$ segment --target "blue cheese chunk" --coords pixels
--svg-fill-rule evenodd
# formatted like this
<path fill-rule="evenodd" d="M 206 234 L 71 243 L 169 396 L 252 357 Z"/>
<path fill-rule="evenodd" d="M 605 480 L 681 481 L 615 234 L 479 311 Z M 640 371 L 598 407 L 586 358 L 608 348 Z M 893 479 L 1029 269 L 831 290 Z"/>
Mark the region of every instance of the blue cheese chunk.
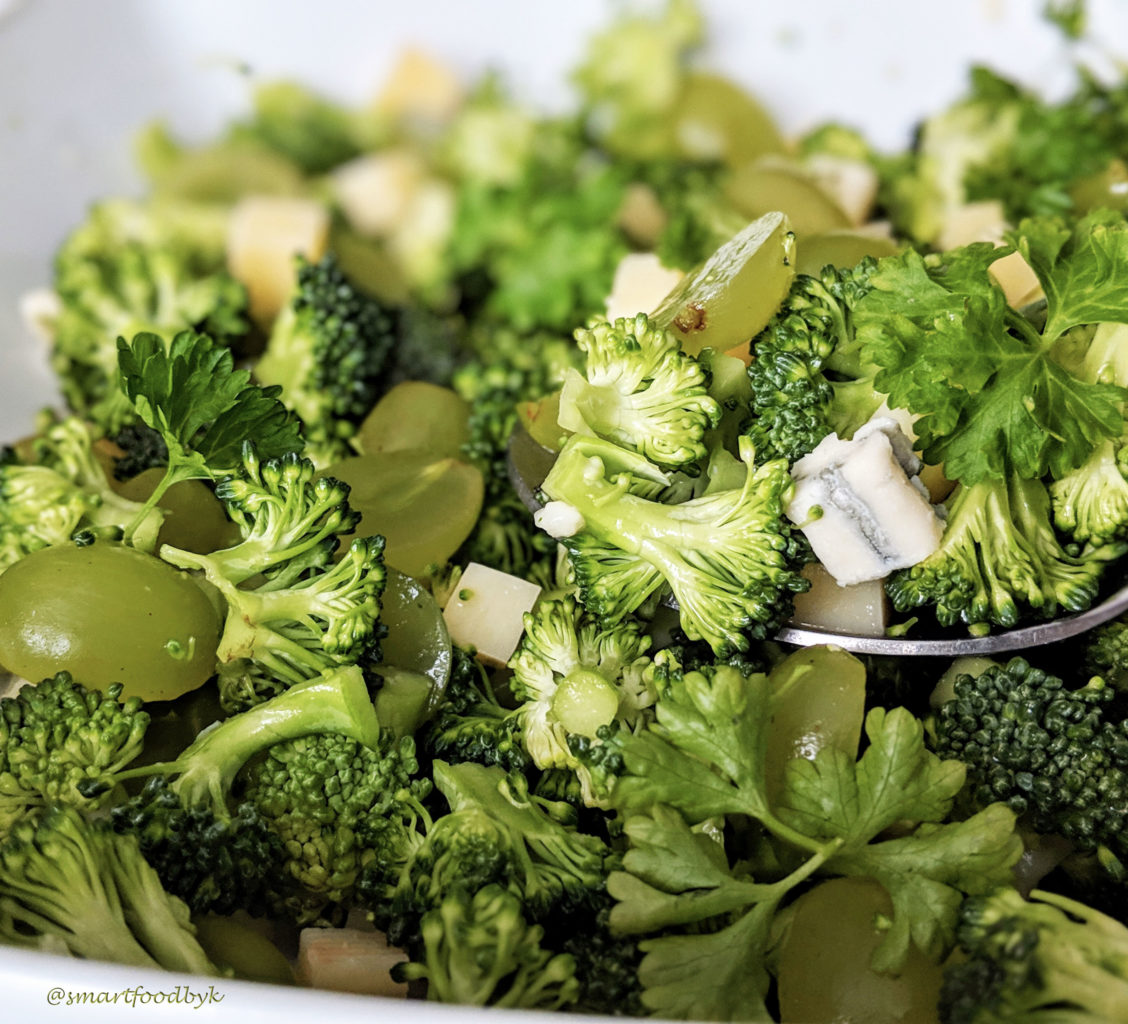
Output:
<path fill-rule="evenodd" d="M 893 571 L 916 564 L 937 549 L 943 532 L 943 522 L 934 510 L 918 475 L 921 465 L 908 439 L 893 419 L 881 418 L 864 425 L 849 442 L 832 433 L 792 468 L 795 488 L 786 512 L 809 540 L 816 557 L 841 587 L 884 578 Z"/>

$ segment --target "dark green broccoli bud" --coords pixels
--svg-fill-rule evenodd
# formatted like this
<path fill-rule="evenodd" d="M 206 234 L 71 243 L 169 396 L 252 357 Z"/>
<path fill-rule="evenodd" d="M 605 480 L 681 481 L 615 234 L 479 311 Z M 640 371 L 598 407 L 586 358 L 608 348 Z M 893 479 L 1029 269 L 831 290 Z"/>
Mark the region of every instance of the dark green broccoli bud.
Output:
<path fill-rule="evenodd" d="M 159 432 L 139 421 L 124 425 L 112 438 L 114 444 L 121 450 L 122 454 L 113 459 L 113 476 L 120 481 L 129 480 L 147 469 L 168 466 L 168 448 Z"/>
<path fill-rule="evenodd" d="M 457 890 L 445 897 L 439 906 L 423 916 L 421 927 L 423 951 L 420 959 L 393 967 L 393 977 L 401 981 L 426 980 L 428 999 L 448 1003 L 533 1009 L 560 1009 L 576 1002 L 580 988 L 574 976 L 575 962 L 571 955 L 542 949 L 543 928 L 525 922 L 519 898 L 498 885 L 491 885 L 475 891 Z"/>
<path fill-rule="evenodd" d="M 1123 616 L 1092 630 L 1083 637 L 1083 660 L 1085 670 L 1091 674 L 1100 676 L 1113 687 L 1122 690 L 1128 688 L 1128 619 Z"/>
<path fill-rule="evenodd" d="M 60 803 L 91 811 L 105 806 L 110 800 L 114 777 L 141 753 L 150 719 L 139 697 L 120 701 L 122 684 L 110 685 L 104 693 L 84 687 L 64 671 L 51 678 L 22 688 L 15 696 L 0 700 L 0 837 L 16 822 L 45 807 Z M 81 789 L 93 782 L 101 792 L 87 797 Z"/>
<path fill-rule="evenodd" d="M 340 537 L 354 530 L 360 515 L 348 505 L 349 486 L 330 477 L 316 477 L 313 463 L 294 455 L 261 463 L 249 444 L 244 449 L 242 474 L 222 480 L 215 490 L 244 539 L 233 547 L 202 555 L 163 545 L 160 556 L 177 567 L 201 570 L 227 602 L 227 616 L 216 659 L 225 670 L 225 702 L 235 707 L 268 693 L 260 684 L 264 674 L 289 685 L 340 665 L 378 661 L 378 615 L 386 579 L 382 536 L 358 538 L 333 562 Z M 261 576 L 261 582 L 251 590 L 247 582 Z"/>
<path fill-rule="evenodd" d="M 673 333 L 651 324 L 642 312 L 633 319 L 621 318 L 612 323 L 598 322 L 575 331 L 576 342 L 587 357 L 584 374 L 571 370 L 566 376 L 560 399 L 559 424 L 572 431 L 592 433 L 639 452 L 661 466 L 681 466 L 703 460 L 707 454 L 705 434 L 720 422 L 721 405 L 708 394 L 708 375 L 696 359 L 680 350 L 680 343 Z"/>
<path fill-rule="evenodd" d="M 945 1024 L 1001 1024 L 1008 1021 L 1041 1024 L 1069 1021 L 1073 1024 L 1106 1024 L 1128 1020 L 1128 928 L 1085 904 L 1043 891 L 1033 891 L 1028 902 L 1014 889 L 1002 889 L 990 895 L 970 897 L 962 906 L 958 940 L 969 958 L 947 969 L 939 1000 L 940 1020 Z"/>
<path fill-rule="evenodd" d="M 275 320 L 265 352 L 255 365 L 255 377 L 261 384 L 281 386 L 281 399 L 301 420 L 308 446 L 326 463 L 352 453 L 346 442 L 386 388 L 386 378 L 396 343 L 396 316 L 377 300 L 360 292 L 345 276 L 331 252 L 315 264 L 297 255 L 296 283 L 291 300 Z"/>
<path fill-rule="evenodd" d="M 1076 555 L 1060 543 L 1051 520 L 1049 496 L 1042 481 L 1022 479 L 1013 474 L 1004 479 L 986 479 L 970 486 L 960 485 L 948 500 L 945 530 L 937 551 L 915 565 L 895 573 L 885 586 L 895 609 L 902 612 L 929 606 L 943 626 L 965 623 L 973 632 L 986 632 L 990 626 L 1013 627 L 1025 617 L 1050 619 L 1064 612 L 1080 612 L 1091 605 L 1107 562 L 1121 553 L 1121 546 L 1094 547 Z"/>
<path fill-rule="evenodd" d="M 132 837 L 117 835 L 102 824 L 89 824 L 72 808 L 52 807 L 36 820 L 21 821 L 0 845 L 0 942 L 30 948 L 63 948 L 76 957 L 209 975 L 219 974 L 197 941 L 185 903 L 165 891 Z"/>
<path fill-rule="evenodd" d="M 27 464 L 14 460 L 0 467 L 0 571 L 34 550 L 67 542 L 79 530 L 110 531 L 120 535 L 126 528 L 133 526 L 132 545 L 147 552 L 153 550 L 165 512 L 156 508 L 146 509 L 143 505 L 120 496 L 112 489 L 94 452 L 94 438 L 88 425 L 77 417 L 68 417 L 49 426 L 32 444 L 32 459 Z"/>
<path fill-rule="evenodd" d="M 575 535 L 560 538 L 570 555 L 582 603 L 590 612 L 615 622 L 636 609 L 666 584 L 679 602 L 681 628 L 690 639 L 705 639 L 718 654 L 747 648 L 751 639 L 769 636 L 789 613 L 790 596 L 810 586 L 798 572 L 801 547 L 783 510 L 793 485 L 785 461 L 777 460 L 753 467 L 751 444 L 743 439 L 740 452 L 745 465 L 743 485 L 669 505 L 653 500 L 670 479 L 645 458 L 600 439 L 572 435 L 541 487 L 548 499 L 565 503 L 579 513 L 584 525 Z"/>
<path fill-rule="evenodd" d="M 484 667 L 470 652 L 454 645 L 451 674 L 442 696 L 442 702 L 423 732 L 420 746 L 428 757 L 452 763 L 470 761 L 485 765 L 497 764 L 507 771 L 525 771 L 530 759 L 522 744 L 520 724 L 510 709 L 503 707 L 494 693 Z"/>
<path fill-rule="evenodd" d="M 373 848 L 368 845 L 369 834 L 382 838 L 384 820 L 396 815 L 408 825 L 430 788 L 429 780 L 416 778 L 418 770 L 414 740 L 408 735 L 397 740 L 388 732 L 383 732 L 377 749 L 337 733 L 320 733 L 276 744 L 242 772 L 242 801 L 254 807 L 263 823 L 280 839 L 284 852 L 280 861 L 296 892 L 289 916 L 297 920 L 313 920 L 328 905 L 345 903 L 351 896 L 359 873 L 366 862 L 376 857 L 382 843 Z M 381 826 L 369 827 L 374 819 L 381 819 Z"/>
<path fill-rule="evenodd" d="M 569 748 L 569 734 L 579 734 L 595 741 L 598 730 L 617 720 L 629 728 L 636 726 L 654 702 L 655 692 L 648 673 L 651 663 L 647 653 L 652 643 L 641 622 L 629 618 L 609 626 L 589 615 L 571 598 L 541 601 L 533 611 L 523 615 L 524 634 L 508 666 L 514 671 L 509 686 L 519 704 L 514 715 L 521 728 L 524 746 L 539 769 L 561 768 L 576 772 L 585 804 L 598 804 L 587 770 Z"/>
<path fill-rule="evenodd" d="M 230 345 L 247 331 L 245 289 L 225 271 L 226 212 L 223 208 L 189 203 L 140 203 L 117 199 L 94 206 L 87 220 L 64 242 L 55 257 L 55 286 L 63 307 L 53 326 L 52 362 L 69 407 L 112 433 L 130 419 L 129 408 L 117 390 L 117 338 L 147 331 L 168 339 L 184 329 L 205 331 L 222 345 Z"/>
<path fill-rule="evenodd" d="M 563 935 L 559 950 L 572 956 L 576 964 L 575 976 L 581 988 L 574 1008 L 582 1012 L 619 1016 L 643 1017 L 648 1014 L 641 1000 L 642 986 L 638 976 L 638 968 L 643 956 L 637 937 L 617 935 L 610 928 L 610 906 L 601 908 L 594 916 L 577 916 L 553 923 L 549 937 Z"/>
<path fill-rule="evenodd" d="M 863 365 L 851 313 L 856 301 L 870 290 L 869 278 L 876 264 L 871 258 L 850 269 L 825 268 L 819 276 L 798 275 L 781 307 L 761 333 L 751 342 L 752 360 L 748 370 L 752 391 L 752 420 L 747 432 L 754 443 L 758 459 L 786 458 L 790 463 L 811 451 L 824 437 L 833 432 L 848 438 L 882 405 L 882 396 L 874 390 L 873 379 L 876 368 Z"/>
<path fill-rule="evenodd" d="M 1027 818 L 1036 832 L 1061 834 L 1083 850 L 1107 847 L 1119 857 L 1128 854 L 1124 839 L 1128 800 L 1128 726 L 1111 707 L 1116 692 L 1097 676 L 1078 689 L 1068 689 L 1062 679 L 1038 669 L 1022 658 L 1013 658 L 1005 666 L 991 666 L 978 676 L 960 675 L 954 683 L 954 697 L 941 706 L 934 719 L 934 747 L 942 756 L 960 759 L 967 767 L 966 795 L 977 808 L 1000 800 Z"/>

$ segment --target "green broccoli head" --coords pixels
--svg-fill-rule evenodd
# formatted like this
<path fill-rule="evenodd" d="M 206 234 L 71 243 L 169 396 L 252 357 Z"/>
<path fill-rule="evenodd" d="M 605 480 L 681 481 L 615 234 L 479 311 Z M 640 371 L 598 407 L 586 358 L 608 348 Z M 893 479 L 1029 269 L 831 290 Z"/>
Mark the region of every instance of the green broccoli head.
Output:
<path fill-rule="evenodd" d="M 1083 1024 L 1122 1020 L 1128 1001 L 1128 930 L 1121 923 L 1077 901 L 1036 889 L 1026 901 L 1014 888 L 966 899 L 962 907 L 958 941 L 968 957 L 947 969 L 939 1001 L 940 1020 L 945 1024 L 995 1024 L 1019 1020 L 1035 1024 L 1068 1021 Z"/>
<path fill-rule="evenodd" d="M 571 954 L 555 953 L 542 948 L 543 928 L 526 923 L 519 898 L 500 886 L 490 885 L 472 892 L 460 889 L 445 897 L 441 904 L 423 917 L 421 928 L 423 948 L 419 959 L 395 967 L 393 976 L 402 981 L 426 980 L 428 999 L 448 1003 L 533 1009 L 560 1009 L 575 1003 L 580 989 L 574 976 L 575 962 Z"/>
<path fill-rule="evenodd" d="M 934 746 L 942 756 L 956 758 L 968 766 L 966 797 L 978 808 L 999 800 L 1027 818 L 1035 831 L 1063 835 L 1081 849 L 1107 848 L 1119 857 L 1128 854 L 1123 835 L 1122 807 L 1128 794 L 1128 729 L 1112 705 L 1116 692 L 1097 676 L 1080 688 L 1068 689 L 1062 680 L 1017 657 L 1002 666 L 991 666 L 978 676 L 962 675 L 955 680 L 954 696 L 938 710 L 934 722 Z"/>
<path fill-rule="evenodd" d="M 1109 560 L 1120 553 L 1120 546 L 1093 547 L 1075 555 L 1061 543 L 1052 526 L 1049 494 L 1042 481 L 1023 479 L 1013 474 L 1003 479 L 987 479 L 969 486 L 961 485 L 947 502 L 947 519 L 940 545 L 934 553 L 912 567 L 896 572 L 885 587 L 898 612 L 930 606 L 942 625 L 966 624 L 974 633 L 986 632 L 992 626 L 1012 627 L 1025 617 L 1049 619 L 1063 613 L 1087 609 L 1097 594 L 1100 578 Z"/>
<path fill-rule="evenodd" d="M 419 778 L 414 741 L 409 735 L 396 740 L 389 732 L 382 733 L 376 749 L 353 738 L 332 732 L 309 735 L 275 744 L 242 772 L 242 801 L 253 806 L 264 825 L 279 838 L 284 853 L 281 870 L 287 875 L 293 891 L 289 916 L 298 920 L 314 920 L 328 905 L 345 903 L 352 895 L 359 872 L 380 850 L 386 820 L 396 816 L 406 824 L 412 822 L 430 783 Z M 381 818 L 380 826 L 369 824 Z"/>
<path fill-rule="evenodd" d="M 882 396 L 873 389 L 874 368 L 861 363 L 852 315 L 854 304 L 870 290 L 869 279 L 876 264 L 870 257 L 851 269 L 825 268 L 818 276 L 798 275 L 780 309 L 751 345 L 752 359 L 748 371 L 752 392 L 752 419 L 747 431 L 760 459 L 786 458 L 790 463 L 813 450 L 824 437 L 833 432 L 848 437 L 871 417 L 882 404 Z"/>
<path fill-rule="evenodd" d="M 519 703 L 515 716 L 522 729 L 524 745 L 538 769 L 563 768 L 577 773 L 585 804 L 597 803 L 589 773 L 569 749 L 569 735 L 578 734 L 594 741 L 599 730 L 615 721 L 632 729 L 654 702 L 653 685 L 649 676 L 651 640 L 639 622 L 629 618 L 610 626 L 590 615 L 571 598 L 543 601 L 524 617 L 525 632 L 508 666 L 514 671 L 509 685 Z"/>
<path fill-rule="evenodd" d="M 233 547 L 202 555 L 163 545 L 160 557 L 181 568 L 200 569 L 227 602 L 227 615 L 217 657 L 226 671 L 225 695 L 229 705 L 240 706 L 271 690 L 270 677 L 288 684 L 308 679 L 337 666 L 378 660 L 380 601 L 386 581 L 382 536 L 356 538 L 338 555 L 339 539 L 356 527 L 360 516 L 348 504 L 349 486 L 330 477 L 317 477 L 312 462 L 294 455 L 261 463 L 250 444 L 244 447 L 242 474 L 222 480 L 215 490 L 244 539 Z M 245 586 L 252 577 L 262 577 L 256 588 Z"/>
<path fill-rule="evenodd" d="M 351 453 L 346 442 L 386 388 L 396 342 L 397 317 L 377 300 L 360 292 L 342 271 L 332 252 L 315 263 L 296 255 L 296 282 L 290 302 L 275 320 L 265 351 L 254 367 L 258 382 L 282 387 L 282 401 L 301 419 L 308 446 L 327 462 Z"/>
<path fill-rule="evenodd" d="M 783 511 L 792 485 L 786 462 L 780 459 L 753 467 L 751 444 L 741 444 L 744 484 L 671 505 L 654 500 L 670 479 L 643 457 L 602 440 L 574 435 L 565 445 L 541 489 L 550 500 L 564 503 L 579 512 L 584 525 L 576 534 L 560 538 L 571 558 L 582 603 L 592 613 L 617 622 L 667 584 L 679 603 L 681 627 L 691 640 L 705 639 L 718 654 L 747 648 L 751 638 L 767 637 L 787 616 L 790 596 L 809 587 L 798 571 L 802 549 Z"/>
<path fill-rule="evenodd" d="M 219 974 L 197 941 L 186 904 L 163 889 L 155 872 L 144 860 L 135 838 L 115 834 L 103 823 L 87 823 L 76 809 L 55 805 L 36 818 L 19 823 L 0 844 L 0 942 L 31 948 L 61 949 L 82 958 L 209 975 Z"/>
<path fill-rule="evenodd" d="M 1128 621 L 1123 616 L 1095 628 L 1082 636 L 1084 669 L 1090 673 L 1100 676 L 1113 687 L 1122 690 L 1128 687 Z"/>
<path fill-rule="evenodd" d="M 117 390 L 117 338 L 147 331 L 169 338 L 182 329 L 207 331 L 219 344 L 230 345 L 247 331 L 245 290 L 225 269 L 226 212 L 222 208 L 195 204 L 114 200 L 94 206 L 88 218 L 62 245 L 55 257 L 55 286 L 62 308 L 53 326 L 52 364 L 62 384 L 65 401 L 75 411 L 112 433 L 130 418 L 129 408 Z"/>
<path fill-rule="evenodd" d="M 93 811 L 105 806 L 111 798 L 114 777 L 141 753 L 150 718 L 138 697 L 120 701 L 122 685 L 114 684 L 104 693 L 86 688 L 64 671 L 35 685 L 26 685 L 13 697 L 0 699 L 0 836 L 16 822 L 45 807 L 58 803 Z M 83 793 L 93 785 L 93 792 Z"/>
<path fill-rule="evenodd" d="M 718 424 L 722 412 L 719 403 L 708 394 L 708 375 L 695 358 L 681 351 L 679 341 L 673 333 L 651 324 L 645 314 L 639 314 L 633 319 L 621 318 L 612 323 L 596 322 L 575 332 L 576 341 L 587 358 L 584 376 L 573 370 L 566 377 L 560 400 L 559 424 L 569 430 L 592 433 L 639 452 L 662 466 L 681 466 L 706 458 L 705 433 Z"/>

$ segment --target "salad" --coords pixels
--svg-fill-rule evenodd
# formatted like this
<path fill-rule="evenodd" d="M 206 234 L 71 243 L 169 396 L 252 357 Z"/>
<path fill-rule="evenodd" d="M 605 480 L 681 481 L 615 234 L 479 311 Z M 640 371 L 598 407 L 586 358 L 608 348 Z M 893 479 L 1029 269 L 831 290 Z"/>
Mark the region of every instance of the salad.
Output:
<path fill-rule="evenodd" d="M 261 84 L 249 110 L 202 144 L 150 123 L 136 137 L 144 194 L 100 199 L 59 245 L 49 286 L 27 297 L 23 312 L 45 339 L 62 396 L 0 458 L 0 664 L 9 673 L 0 707 L 0 944 L 140 967 L 465 1005 L 693 1020 L 1128 1022 L 1128 619 L 1001 660 L 854 656 L 835 644 L 796 649 L 774 638 L 788 621 L 885 636 L 981 635 L 1086 609 L 1121 581 L 1128 549 L 1128 81 L 1079 68 L 1068 92 L 1051 100 L 987 68 L 975 68 L 960 99 L 924 119 L 911 149 L 887 152 L 850 125 L 828 122 L 787 138 L 759 100 L 700 61 L 707 25 L 691 0 L 672 0 L 658 11 L 622 13 L 595 34 L 574 73 L 580 105 L 560 114 L 532 110 L 493 73 L 469 81 L 422 52 L 406 53 L 373 103 L 351 107 L 291 80 Z M 1065 35 L 1085 35 L 1084 7 L 1057 3 L 1047 11 Z M 518 451 L 540 460 L 537 480 L 521 477 Z"/>

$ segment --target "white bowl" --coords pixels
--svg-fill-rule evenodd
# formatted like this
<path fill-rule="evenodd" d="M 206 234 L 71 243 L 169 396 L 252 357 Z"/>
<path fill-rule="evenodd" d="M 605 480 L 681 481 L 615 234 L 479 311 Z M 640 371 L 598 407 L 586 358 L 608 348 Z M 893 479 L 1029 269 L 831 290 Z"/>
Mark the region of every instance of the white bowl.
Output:
<path fill-rule="evenodd" d="M 495 65 L 532 101 L 559 108 L 571 102 L 565 75 L 584 50 L 584 42 L 619 6 L 594 0 L 417 0 L 407 3 L 384 0 L 160 0 L 0 0 L 0 314 L 0 440 L 27 433 L 36 410 L 56 399 L 41 344 L 24 329 L 16 310 L 22 293 L 49 282 L 51 253 L 94 197 L 136 191 L 140 182 L 130 166 L 129 141 L 135 127 L 161 115 L 181 134 L 203 139 L 244 108 L 253 80 L 282 76 L 299 78 L 346 100 L 360 100 L 373 92 L 404 44 L 421 44 L 470 74 Z M 1064 84 L 1072 48 L 1041 16 L 1043 0 L 949 0 L 941 5 L 895 0 L 771 0 L 701 0 L 713 38 L 705 62 L 748 85 L 792 132 L 826 119 L 839 119 L 863 129 L 882 149 L 903 146 L 917 120 L 960 94 L 971 62 L 982 62 L 1044 89 Z M 196 1018 L 189 1002 L 156 1004 L 154 993 L 207 993 L 210 981 L 0 948 L 0 1017 L 10 1021 L 128 1021 Z M 444 1018 L 468 1024 L 486 1012 L 231 982 L 216 982 L 207 1018 L 243 1021 L 413 1022 Z M 1121 0 L 1089 0 L 1089 19 L 1097 39 L 1128 40 L 1128 5 Z"/>

